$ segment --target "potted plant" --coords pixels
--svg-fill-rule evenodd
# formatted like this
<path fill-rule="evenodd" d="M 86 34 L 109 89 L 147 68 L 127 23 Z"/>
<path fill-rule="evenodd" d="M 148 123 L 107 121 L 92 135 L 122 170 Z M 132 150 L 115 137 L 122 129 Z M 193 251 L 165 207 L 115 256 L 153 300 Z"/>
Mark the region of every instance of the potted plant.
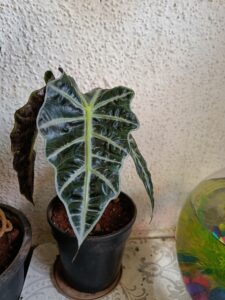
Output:
<path fill-rule="evenodd" d="M 27 219 L 21 212 L 10 206 L 4 204 L 0 204 L 0 293 L 1 291 L 0 300 L 15 300 L 19 299 L 22 289 L 24 281 L 25 271 L 25 261 L 28 256 L 31 245 L 31 228 L 29 223 Z"/>
<path fill-rule="evenodd" d="M 124 159 L 130 154 L 134 161 L 137 172 L 143 182 L 151 202 L 152 208 L 154 207 L 153 188 L 150 173 L 133 137 L 131 131 L 137 129 L 139 125 L 137 118 L 130 108 L 130 103 L 134 95 L 133 90 L 121 86 L 110 89 L 103 89 L 97 88 L 87 93 L 83 94 L 79 89 L 73 78 L 60 69 L 62 75 L 56 79 L 50 71 L 46 72 L 45 77 L 46 87 L 32 93 L 28 102 L 20 112 L 16 114 L 20 122 L 16 122 L 17 133 L 23 136 L 18 143 L 17 152 L 13 152 L 20 157 L 18 164 L 14 166 L 18 173 L 21 192 L 31 201 L 33 192 L 33 175 L 35 155 L 33 147 L 38 129 L 45 141 L 45 149 L 48 162 L 52 165 L 55 171 L 55 184 L 57 195 L 50 203 L 48 209 L 48 220 L 58 244 L 60 257 L 56 266 L 56 278 L 59 282 L 66 278 L 66 282 L 76 290 L 87 293 L 98 293 L 103 294 L 118 282 L 120 274 L 122 253 L 136 215 L 136 207 L 132 200 L 126 195 L 120 192 L 120 172 Z"/>

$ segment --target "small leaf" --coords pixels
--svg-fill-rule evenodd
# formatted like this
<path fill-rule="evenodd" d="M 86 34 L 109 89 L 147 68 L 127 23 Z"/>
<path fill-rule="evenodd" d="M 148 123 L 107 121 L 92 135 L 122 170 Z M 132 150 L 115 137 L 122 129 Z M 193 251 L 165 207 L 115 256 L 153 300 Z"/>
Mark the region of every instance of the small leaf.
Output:
<path fill-rule="evenodd" d="M 151 202 L 152 207 L 152 211 L 154 208 L 154 203 L 153 186 L 151 178 L 151 175 L 147 167 L 147 166 L 146 162 L 141 154 L 133 137 L 130 133 L 128 137 L 128 142 L 129 146 L 130 154 L 135 164 L 137 172 L 144 185 Z"/>

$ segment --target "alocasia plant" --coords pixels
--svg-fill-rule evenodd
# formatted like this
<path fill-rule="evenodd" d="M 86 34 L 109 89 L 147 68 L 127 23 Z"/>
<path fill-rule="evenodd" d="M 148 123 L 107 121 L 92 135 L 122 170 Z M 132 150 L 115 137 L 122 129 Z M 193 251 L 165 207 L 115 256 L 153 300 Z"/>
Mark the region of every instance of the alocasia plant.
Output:
<path fill-rule="evenodd" d="M 133 137 L 131 131 L 137 129 L 139 125 L 137 118 L 130 108 L 130 103 L 134 95 L 132 90 L 121 86 L 110 89 L 95 89 L 85 94 L 82 94 L 73 78 L 62 72 L 61 78 L 55 79 L 50 76 L 45 89 L 45 97 L 37 118 L 37 125 L 38 129 L 45 140 L 45 145 L 47 160 L 55 169 L 55 185 L 58 196 L 65 206 L 69 220 L 77 238 L 79 247 L 91 231 L 102 215 L 106 207 L 112 199 L 116 198 L 120 191 L 120 172 L 124 159 L 130 154 L 134 161 L 138 173 L 143 182 L 153 207 L 154 207 L 153 188 L 150 173 Z"/>

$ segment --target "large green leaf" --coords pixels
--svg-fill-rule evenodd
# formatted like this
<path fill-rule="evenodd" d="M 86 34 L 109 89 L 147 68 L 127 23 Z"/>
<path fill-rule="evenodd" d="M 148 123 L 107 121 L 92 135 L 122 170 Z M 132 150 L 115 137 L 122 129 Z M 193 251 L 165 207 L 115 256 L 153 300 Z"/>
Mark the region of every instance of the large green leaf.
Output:
<path fill-rule="evenodd" d="M 153 190 L 153 186 L 151 178 L 151 175 L 147 167 L 146 161 L 144 159 L 138 148 L 136 143 L 132 135 L 130 134 L 129 133 L 128 140 L 129 148 L 131 157 L 132 157 L 136 167 L 137 172 L 141 180 L 142 180 L 146 190 L 151 202 L 152 210 L 154 209 L 154 201 Z"/>
<path fill-rule="evenodd" d="M 130 102 L 134 95 L 133 91 L 125 87 L 118 87 L 111 89 L 96 89 L 83 95 L 72 78 L 63 73 L 60 78 L 48 83 L 46 89 L 45 101 L 39 113 L 37 123 L 40 131 L 46 142 L 46 155 L 48 160 L 53 166 L 55 170 L 55 181 L 57 193 L 59 197 L 64 204 L 71 224 L 78 240 L 79 246 L 88 234 L 93 228 L 100 218 L 109 202 L 120 193 L 119 174 L 124 159 L 129 153 L 128 136 L 130 132 L 138 127 L 138 120 L 134 114 L 130 109 Z"/>

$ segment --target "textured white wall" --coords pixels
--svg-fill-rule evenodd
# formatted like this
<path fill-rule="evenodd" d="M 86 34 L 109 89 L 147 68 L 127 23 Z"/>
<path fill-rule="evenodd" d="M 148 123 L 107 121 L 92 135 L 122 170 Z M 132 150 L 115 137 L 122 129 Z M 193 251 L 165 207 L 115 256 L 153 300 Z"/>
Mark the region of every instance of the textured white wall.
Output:
<path fill-rule="evenodd" d="M 134 89 L 136 93 L 133 108 L 140 120 L 141 128 L 134 134 L 150 168 L 155 186 L 156 209 L 153 223 L 149 226 L 149 211 L 145 191 L 136 174 L 131 160 L 126 161 L 122 178 L 122 189 L 131 195 L 139 206 L 139 215 L 135 230 L 144 234 L 150 229 L 150 234 L 170 234 L 174 229 L 178 213 L 188 192 L 199 181 L 210 173 L 225 165 L 225 127 L 225 3 L 221 0 L 182 0 L 178 1 L 166 0 L 84 0 L 80 1 L 70 0 L 0 0 L 0 77 L 1 81 L 0 140 L 0 201 L 9 203 L 24 210 L 33 222 L 36 241 L 44 241 L 48 234 L 45 218 L 47 202 L 55 194 L 53 184 L 53 174 L 44 157 L 42 140 L 39 140 L 36 170 L 35 201 L 36 205 L 34 209 L 19 194 L 16 176 L 11 166 L 12 158 L 10 151 L 9 133 L 13 127 L 13 112 L 26 101 L 30 92 L 44 84 L 42 78 L 45 70 L 50 68 L 55 71 L 59 65 L 76 78 L 79 85 L 86 91 L 96 86 L 107 87 L 122 84 Z"/>

